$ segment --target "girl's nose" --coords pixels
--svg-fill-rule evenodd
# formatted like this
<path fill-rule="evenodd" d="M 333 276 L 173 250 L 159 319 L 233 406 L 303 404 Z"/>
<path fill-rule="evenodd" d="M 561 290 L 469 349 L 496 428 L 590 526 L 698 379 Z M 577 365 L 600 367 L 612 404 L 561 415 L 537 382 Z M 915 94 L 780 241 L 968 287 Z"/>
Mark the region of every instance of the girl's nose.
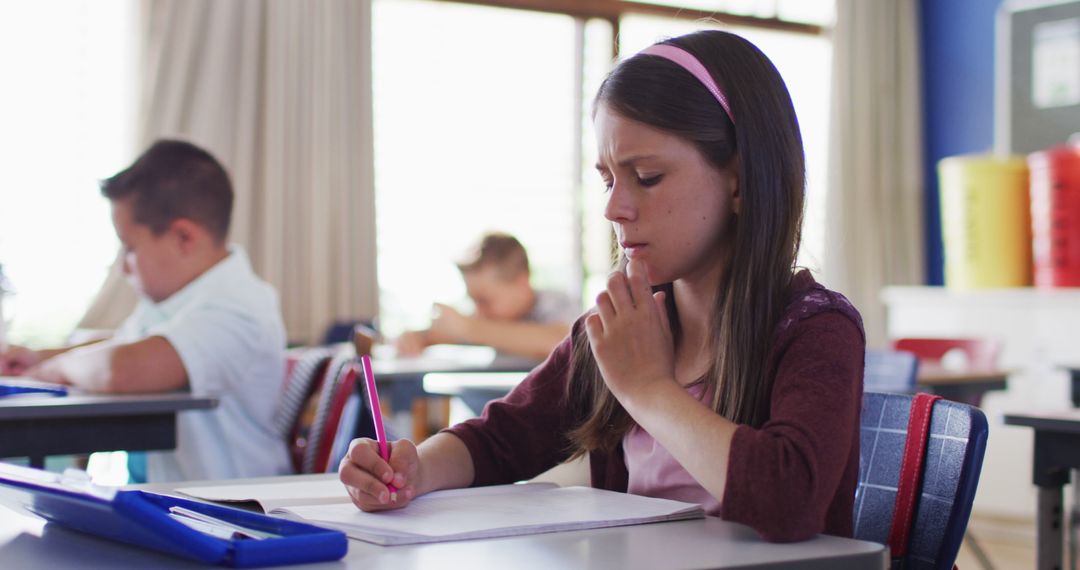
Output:
<path fill-rule="evenodd" d="M 636 220 L 637 216 L 637 209 L 630 191 L 624 187 L 617 179 L 613 184 L 609 192 L 607 204 L 604 211 L 605 218 L 612 222 L 632 222 Z"/>

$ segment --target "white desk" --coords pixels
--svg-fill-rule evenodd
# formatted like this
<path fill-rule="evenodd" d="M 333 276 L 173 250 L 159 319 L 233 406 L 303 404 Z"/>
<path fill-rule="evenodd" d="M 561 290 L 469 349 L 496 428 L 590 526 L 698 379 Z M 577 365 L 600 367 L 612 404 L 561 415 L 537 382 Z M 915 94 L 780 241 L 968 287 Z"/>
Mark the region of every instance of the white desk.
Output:
<path fill-rule="evenodd" d="M 881 544 L 826 536 L 795 544 L 771 544 L 760 540 L 750 528 L 710 517 L 706 519 L 516 537 L 410 546 L 382 547 L 350 539 L 348 555 L 341 562 L 298 566 L 302 568 L 409 569 L 453 568 L 544 569 L 558 568 L 679 569 L 702 568 L 869 569 L 880 570 L 887 567 L 887 549 Z M 105 568 L 207 568 L 191 562 L 69 531 L 0 507 L 0 566 L 7 568 L 86 568 L 88 564 Z M 284 477 L 249 481 L 280 482 Z"/>

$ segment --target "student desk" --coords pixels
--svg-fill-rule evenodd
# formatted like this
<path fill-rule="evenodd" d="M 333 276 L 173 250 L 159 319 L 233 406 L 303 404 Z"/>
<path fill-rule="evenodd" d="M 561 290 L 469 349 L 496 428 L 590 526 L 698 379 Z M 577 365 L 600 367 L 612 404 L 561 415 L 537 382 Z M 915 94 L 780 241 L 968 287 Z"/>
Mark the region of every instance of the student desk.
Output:
<path fill-rule="evenodd" d="M 1069 478 L 1071 469 L 1080 468 L 1080 410 L 1062 410 L 1060 411 L 1005 414 L 1004 424 L 1030 427 L 1034 429 L 1033 482 L 1038 488 L 1037 523 L 1037 568 L 1042 569 L 1062 569 L 1063 547 L 1063 489 Z"/>
<path fill-rule="evenodd" d="M 24 396 L 0 398 L 0 458 L 29 456 L 32 466 L 42 467 L 45 456 L 124 450 L 138 451 L 172 449 L 176 448 L 176 414 L 181 411 L 214 408 L 217 404 L 217 399 L 193 396 L 187 393 L 142 394 L 138 395 L 105 395 L 71 393 L 63 397 L 39 396 Z"/>
<path fill-rule="evenodd" d="M 711 517 L 696 520 L 481 540 L 405 546 L 382 547 L 350 539 L 347 557 L 340 563 L 326 563 L 299 568 L 345 568 L 361 570 L 388 568 L 395 570 L 442 568 L 606 568 L 635 569 L 744 568 L 752 565 L 755 569 L 887 569 L 887 548 L 876 543 L 825 536 L 795 544 L 771 544 L 760 540 L 750 528 Z M 182 560 L 58 528 L 0 506 L 0 561 L 11 568 L 80 568 L 90 559 L 96 566 L 114 568 L 207 568 Z M 194 483 L 163 485 L 143 485 L 138 488 L 162 491 Z M 262 482 L 288 482 L 289 477 L 248 480 Z"/>

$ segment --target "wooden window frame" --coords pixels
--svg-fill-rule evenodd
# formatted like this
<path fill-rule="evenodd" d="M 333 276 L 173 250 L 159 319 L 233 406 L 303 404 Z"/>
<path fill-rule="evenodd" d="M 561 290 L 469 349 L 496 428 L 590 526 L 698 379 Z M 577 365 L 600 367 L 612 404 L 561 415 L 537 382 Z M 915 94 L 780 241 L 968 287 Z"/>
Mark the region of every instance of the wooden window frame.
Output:
<path fill-rule="evenodd" d="M 619 17 L 629 14 L 639 14 L 691 20 L 710 19 L 730 25 L 760 28 L 810 35 L 824 35 L 828 29 L 820 25 L 789 21 L 777 18 L 770 18 L 733 14 L 721 11 L 712 11 L 626 0 L 438 0 L 461 3 L 563 14 L 582 19 L 591 19 L 595 18 L 607 20 L 617 29 Z"/>

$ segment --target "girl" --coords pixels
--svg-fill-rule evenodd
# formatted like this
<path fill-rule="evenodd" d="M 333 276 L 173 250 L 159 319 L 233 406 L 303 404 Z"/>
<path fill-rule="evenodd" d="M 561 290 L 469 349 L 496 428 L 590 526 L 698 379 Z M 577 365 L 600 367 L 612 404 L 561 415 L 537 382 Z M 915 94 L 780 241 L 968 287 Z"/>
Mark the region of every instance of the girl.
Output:
<path fill-rule="evenodd" d="M 508 483 L 532 477 L 570 457 L 588 453 L 593 487 L 701 503 L 709 514 L 749 525 L 770 541 L 794 541 L 822 533 L 850 536 L 859 458 L 858 428 L 865 343 L 860 316 L 845 298 L 816 284 L 808 272 L 794 269 L 799 242 L 804 188 L 804 158 L 798 124 L 786 87 L 772 63 L 751 43 L 731 33 L 707 30 L 662 42 L 620 63 L 603 83 L 594 103 L 600 173 L 609 193 L 604 216 L 612 222 L 622 251 L 619 271 L 612 273 L 594 308 L 575 324 L 570 336 L 508 396 L 487 406 L 482 416 L 450 428 L 416 447 L 404 440 L 393 443 L 389 465 L 381 459 L 372 440 L 356 440 L 340 467 L 340 477 L 358 507 L 368 511 L 403 507 L 418 495 L 437 489 Z"/>

